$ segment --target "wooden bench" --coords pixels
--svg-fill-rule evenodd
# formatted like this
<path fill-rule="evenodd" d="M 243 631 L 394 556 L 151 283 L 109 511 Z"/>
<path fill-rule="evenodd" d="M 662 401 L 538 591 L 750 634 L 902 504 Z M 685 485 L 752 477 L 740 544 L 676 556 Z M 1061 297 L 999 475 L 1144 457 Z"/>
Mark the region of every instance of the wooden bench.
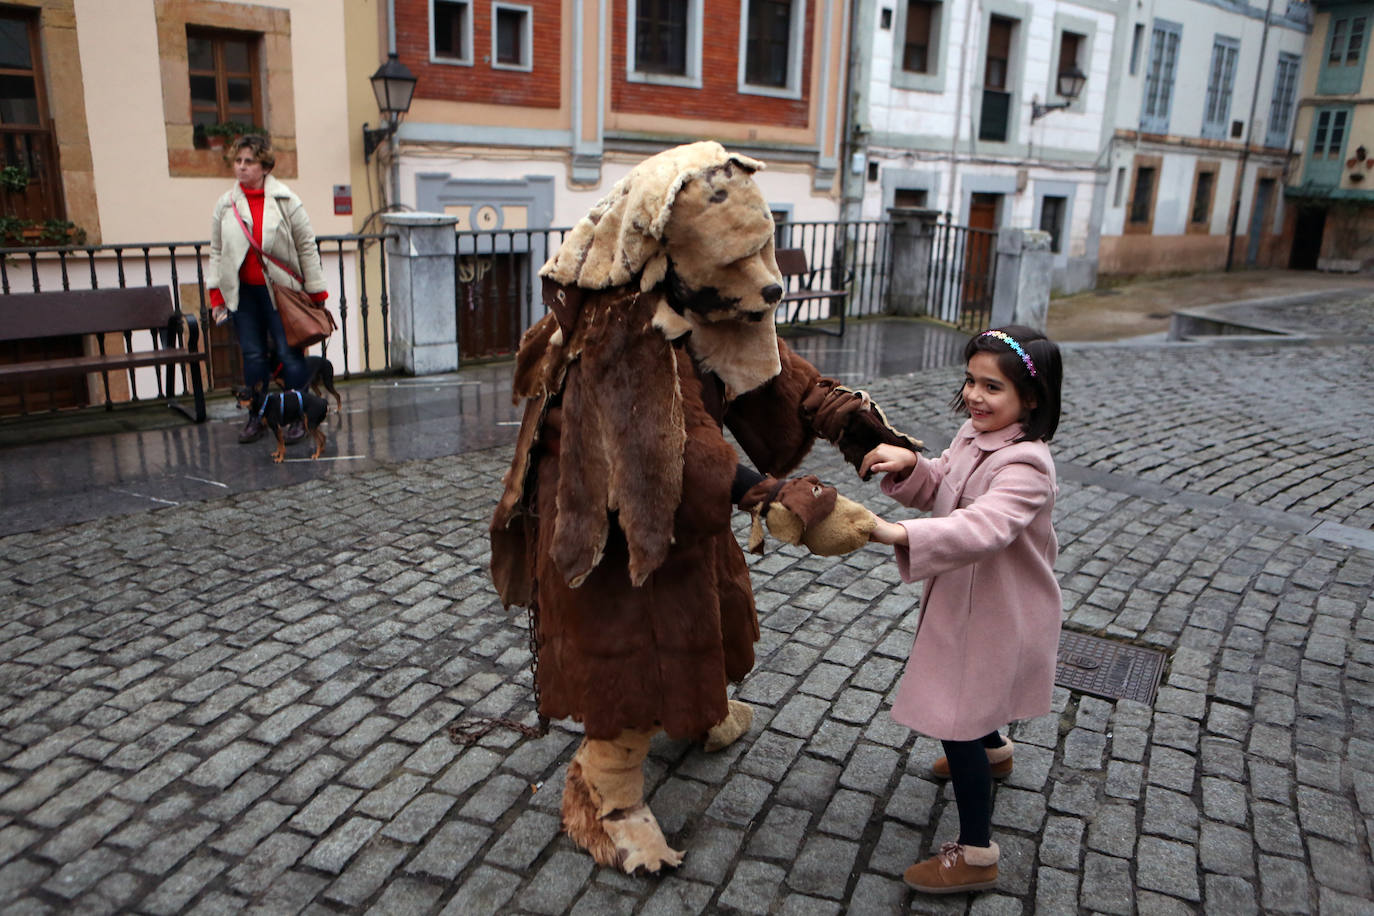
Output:
<path fill-rule="evenodd" d="M 132 371 L 141 367 L 166 366 L 165 394 L 169 405 L 199 424 L 207 418 L 200 368 L 207 356 L 198 349 L 199 331 L 195 317 L 175 311 L 168 286 L 0 294 L 0 341 L 95 335 L 99 353 L 54 359 L 34 359 L 0 365 L 0 382 L 21 382 L 32 379 L 100 373 L 104 386 L 106 410 L 112 409 L 108 372 L 129 371 L 131 391 L 136 391 Z M 176 366 L 188 365 L 194 402 L 194 412 L 172 399 Z M 106 353 L 104 334 L 123 333 L 126 353 Z M 136 342 L 133 332 L 144 332 Z"/>
<path fill-rule="evenodd" d="M 845 328 L 845 300 L 852 277 L 852 270 L 847 270 L 840 289 L 812 289 L 820 270 L 810 269 L 805 250 L 800 248 L 784 248 L 775 251 L 775 257 L 788 290 L 781 301 L 781 306 L 787 316 L 784 321 L 795 325 L 802 308 L 806 303 L 824 299 L 839 300 L 839 330 L 817 325 L 812 330 L 836 336 L 843 336 Z"/>

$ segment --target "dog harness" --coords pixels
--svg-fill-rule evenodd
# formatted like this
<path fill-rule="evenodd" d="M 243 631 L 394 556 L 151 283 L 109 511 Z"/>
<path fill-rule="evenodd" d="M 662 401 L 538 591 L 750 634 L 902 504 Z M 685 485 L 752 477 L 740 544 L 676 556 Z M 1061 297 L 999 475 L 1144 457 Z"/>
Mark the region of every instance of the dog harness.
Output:
<path fill-rule="evenodd" d="M 303 395 L 302 391 L 298 390 L 293 390 L 289 392 L 270 394 L 265 397 L 259 412 L 259 419 L 264 418 L 266 408 L 269 401 L 274 397 L 281 399 L 281 409 L 284 419 L 285 415 L 285 398 L 286 394 L 295 394 L 297 398 L 301 417 L 305 418 Z"/>

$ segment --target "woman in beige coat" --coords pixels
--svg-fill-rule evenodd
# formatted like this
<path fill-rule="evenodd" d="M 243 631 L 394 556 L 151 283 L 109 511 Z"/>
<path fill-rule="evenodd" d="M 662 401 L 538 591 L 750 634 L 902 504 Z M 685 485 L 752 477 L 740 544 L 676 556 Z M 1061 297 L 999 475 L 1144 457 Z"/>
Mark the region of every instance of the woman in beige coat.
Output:
<path fill-rule="evenodd" d="M 245 386 L 251 390 L 258 385 L 267 386 L 275 367 L 271 354 L 280 364 L 287 389 L 302 389 L 308 384 L 309 374 L 302 349 L 288 346 L 281 319 L 274 305 L 266 282 L 300 288 L 300 284 L 274 260 L 289 266 L 295 276 L 303 278 L 305 291 L 322 304 L 327 298 L 321 264 L 309 218 L 298 196 L 270 174 L 276 160 L 266 137 L 246 134 L 235 143 L 233 163 L 237 183 L 216 202 L 211 225 L 211 249 L 207 279 L 213 318 L 218 325 L 232 318 L 241 351 Z M 250 416 L 238 439 L 242 443 L 254 442 L 264 434 L 262 422 L 256 414 Z M 293 442 L 304 436 L 304 427 L 296 421 L 286 431 L 286 442 Z"/>

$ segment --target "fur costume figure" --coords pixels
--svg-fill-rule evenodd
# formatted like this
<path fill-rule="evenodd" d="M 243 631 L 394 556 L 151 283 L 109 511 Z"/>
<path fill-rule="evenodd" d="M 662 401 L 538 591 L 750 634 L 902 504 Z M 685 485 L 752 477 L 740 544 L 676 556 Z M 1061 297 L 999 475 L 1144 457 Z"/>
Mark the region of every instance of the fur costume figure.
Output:
<path fill-rule="evenodd" d="M 741 503 L 789 539 L 832 554 L 864 544 L 872 516 L 815 480 L 779 485 L 807 454 L 817 434 L 837 444 L 856 468 L 864 453 L 883 441 L 917 449 L 920 444 L 892 429 L 866 396 L 826 379 L 776 337 L 772 314 L 784 291 L 774 256 L 771 210 L 752 176 L 763 164 L 704 141 L 666 151 L 637 165 L 578 223 L 541 271 L 549 314 L 524 333 L 516 362 L 514 395 L 526 402 L 514 456 L 491 527 L 493 579 L 505 604 L 531 607 L 537 653 L 536 697 L 541 716 L 579 720 L 586 735 L 569 766 L 563 799 L 563 824 L 570 837 L 602 864 L 654 872 L 680 863 L 683 854 L 669 847 L 645 801 L 642 766 L 653 733 L 724 747 L 749 729 L 751 709 L 727 697 L 727 686 L 751 671 L 759 629 L 744 554 L 731 529 L 732 509 Z M 764 478 L 742 466 L 722 429 L 728 427 Z"/>

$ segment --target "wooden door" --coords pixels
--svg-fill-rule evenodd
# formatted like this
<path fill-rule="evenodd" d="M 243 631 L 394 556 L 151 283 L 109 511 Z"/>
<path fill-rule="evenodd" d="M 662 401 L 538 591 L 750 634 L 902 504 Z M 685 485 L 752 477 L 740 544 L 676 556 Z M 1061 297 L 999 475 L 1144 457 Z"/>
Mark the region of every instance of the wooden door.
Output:
<path fill-rule="evenodd" d="M 960 325 L 964 326 L 985 325 L 990 317 L 994 280 L 996 231 L 999 224 L 999 211 L 1003 195 L 994 193 L 974 193 L 971 198 L 968 221 L 968 229 L 964 250 Z"/>

